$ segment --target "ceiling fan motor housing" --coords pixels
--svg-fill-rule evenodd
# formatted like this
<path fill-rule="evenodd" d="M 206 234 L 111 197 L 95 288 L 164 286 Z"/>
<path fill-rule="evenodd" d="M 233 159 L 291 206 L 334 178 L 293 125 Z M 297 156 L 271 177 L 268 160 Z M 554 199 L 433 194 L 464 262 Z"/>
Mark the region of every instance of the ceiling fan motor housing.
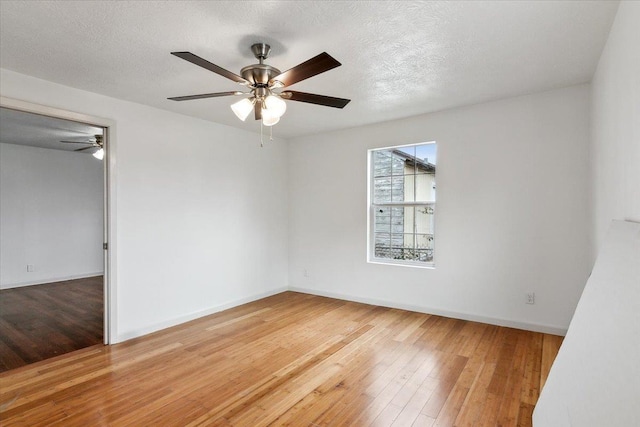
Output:
<path fill-rule="evenodd" d="M 256 43 L 251 46 L 251 50 L 255 57 L 259 60 L 259 64 L 255 64 L 247 66 L 241 69 L 241 76 L 248 81 L 254 87 L 267 87 L 270 80 L 281 73 L 278 69 L 263 63 L 264 60 L 268 58 L 271 49 L 269 45 L 265 43 Z"/>
<path fill-rule="evenodd" d="M 252 86 L 257 87 L 267 87 L 270 80 L 275 77 L 282 73 L 276 68 L 266 64 L 254 64 L 245 67 L 241 69 L 241 76 L 245 79 L 250 82 Z"/>

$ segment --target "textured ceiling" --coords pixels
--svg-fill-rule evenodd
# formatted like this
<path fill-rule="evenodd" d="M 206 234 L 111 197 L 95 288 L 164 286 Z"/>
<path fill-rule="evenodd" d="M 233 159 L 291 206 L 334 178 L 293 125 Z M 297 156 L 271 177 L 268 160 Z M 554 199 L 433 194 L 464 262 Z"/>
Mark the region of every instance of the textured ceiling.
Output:
<path fill-rule="evenodd" d="M 0 143 L 4 143 L 70 151 L 87 146 L 83 144 L 75 144 L 61 143 L 60 140 L 81 141 L 88 141 L 96 135 L 102 134 L 103 129 L 84 124 L 66 120 L 17 111 L 5 108 L 0 108 Z M 95 151 L 90 149 L 80 152 L 90 154 Z"/>
<path fill-rule="evenodd" d="M 561 1 L 339 2 L 317 1 L 313 2 L 105 1 L 1 1 L 0 6 L 0 67 L 67 85 L 253 131 L 259 131 L 258 121 L 240 122 L 228 108 L 235 98 L 218 98 L 179 102 L 165 100 L 171 96 L 237 90 L 237 84 L 171 55 L 170 51 L 189 51 L 235 73 L 255 61 L 248 47 L 254 42 L 266 41 L 273 47 L 267 63 L 284 71 L 325 50 L 344 65 L 292 86 L 295 90 L 353 99 L 344 110 L 292 102 L 280 123 L 274 127 L 274 135 L 290 137 L 382 121 L 585 82 L 591 79 L 618 6 L 617 1 Z"/>

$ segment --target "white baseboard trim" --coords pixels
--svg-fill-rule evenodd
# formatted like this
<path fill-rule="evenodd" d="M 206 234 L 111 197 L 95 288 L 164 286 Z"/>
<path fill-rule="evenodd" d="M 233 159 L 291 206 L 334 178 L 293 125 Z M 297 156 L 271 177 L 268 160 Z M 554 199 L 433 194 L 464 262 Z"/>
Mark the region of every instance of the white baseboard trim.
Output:
<path fill-rule="evenodd" d="M 429 314 L 458 319 L 484 323 L 549 334 L 563 336 L 567 334 L 567 329 L 555 326 L 529 323 L 459 312 L 437 309 L 430 307 L 390 302 L 371 298 L 361 297 L 346 294 L 322 291 L 314 289 L 298 287 L 288 287 L 292 291 L 344 300 L 372 305 L 387 307 Z"/>
<path fill-rule="evenodd" d="M 90 273 L 86 273 L 43 279 L 32 281 L 17 282 L 5 284 L 0 284 L 0 289 L 8 289 L 29 286 L 45 284 L 58 282 L 78 279 L 101 276 L 105 273 L 102 272 L 94 272 Z"/>
<path fill-rule="evenodd" d="M 168 328 L 175 326 L 206 316 L 251 302 L 281 293 L 290 290 L 286 287 L 280 287 L 269 291 L 242 298 L 232 301 L 200 311 L 181 316 L 162 322 L 140 329 L 126 332 L 117 335 L 111 344 L 115 344 L 139 337 Z"/>

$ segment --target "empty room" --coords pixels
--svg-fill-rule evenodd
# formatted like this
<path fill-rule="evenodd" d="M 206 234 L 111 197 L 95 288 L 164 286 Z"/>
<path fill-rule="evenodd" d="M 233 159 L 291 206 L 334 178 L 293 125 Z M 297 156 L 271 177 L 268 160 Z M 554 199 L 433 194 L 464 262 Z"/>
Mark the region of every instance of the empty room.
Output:
<path fill-rule="evenodd" d="M 450 426 L 623 427 L 640 425 L 640 144 L 640 1 L 0 1 L 0 3 L 0 351 L 0 423 L 4 426 Z"/>

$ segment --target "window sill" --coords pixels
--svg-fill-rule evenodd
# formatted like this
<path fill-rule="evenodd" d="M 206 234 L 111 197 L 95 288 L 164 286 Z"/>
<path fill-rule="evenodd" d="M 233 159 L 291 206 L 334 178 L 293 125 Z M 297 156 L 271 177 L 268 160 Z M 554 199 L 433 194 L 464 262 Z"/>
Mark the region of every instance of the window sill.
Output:
<path fill-rule="evenodd" d="M 371 259 L 367 259 L 367 263 L 384 265 L 405 267 L 409 267 L 435 270 L 435 263 L 432 262 L 430 263 L 405 261 L 391 260 L 379 258 L 375 258 Z"/>

